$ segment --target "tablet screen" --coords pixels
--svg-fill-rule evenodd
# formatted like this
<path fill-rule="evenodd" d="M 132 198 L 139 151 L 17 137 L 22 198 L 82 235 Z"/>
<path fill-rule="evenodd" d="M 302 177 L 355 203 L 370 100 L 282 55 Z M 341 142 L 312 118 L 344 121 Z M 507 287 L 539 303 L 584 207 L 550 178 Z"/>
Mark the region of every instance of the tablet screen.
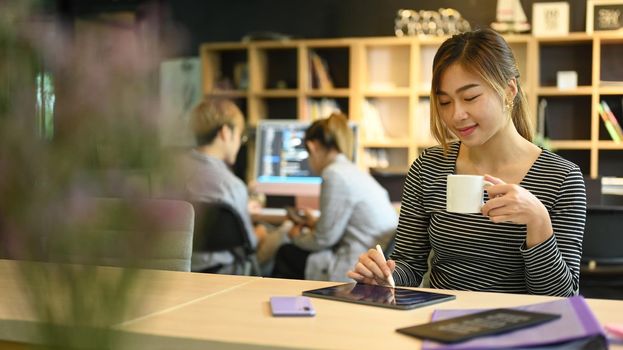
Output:
<path fill-rule="evenodd" d="M 400 309 L 411 309 L 441 302 L 455 299 L 455 295 L 419 291 L 402 288 L 396 288 L 374 285 L 350 283 L 335 286 L 312 290 L 304 291 L 303 295 L 311 297 L 316 297 L 349 302 Z"/>

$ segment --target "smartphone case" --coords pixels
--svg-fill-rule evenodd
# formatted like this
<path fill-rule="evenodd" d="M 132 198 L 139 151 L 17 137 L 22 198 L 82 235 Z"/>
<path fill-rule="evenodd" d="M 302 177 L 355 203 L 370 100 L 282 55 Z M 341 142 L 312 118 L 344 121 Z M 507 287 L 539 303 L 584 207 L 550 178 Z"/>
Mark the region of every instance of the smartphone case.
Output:
<path fill-rule="evenodd" d="M 271 311 L 273 316 L 315 316 L 315 311 L 313 307 L 309 298 L 301 296 L 279 296 L 277 297 L 271 297 L 270 300 Z"/>

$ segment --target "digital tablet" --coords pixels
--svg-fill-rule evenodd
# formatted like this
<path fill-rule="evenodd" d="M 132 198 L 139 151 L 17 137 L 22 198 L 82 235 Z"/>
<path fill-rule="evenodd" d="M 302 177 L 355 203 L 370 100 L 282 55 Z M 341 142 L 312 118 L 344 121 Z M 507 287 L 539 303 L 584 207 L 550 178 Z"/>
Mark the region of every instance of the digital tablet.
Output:
<path fill-rule="evenodd" d="M 455 299 L 454 295 L 412 290 L 403 288 L 395 288 L 382 286 L 352 283 L 305 291 L 302 293 L 304 296 L 315 297 L 348 302 L 398 309 L 412 309 Z"/>
<path fill-rule="evenodd" d="M 424 339 L 428 339 L 445 343 L 454 343 L 463 341 L 478 337 L 499 334 L 537 325 L 557 319 L 562 316 L 555 314 L 541 313 L 510 309 L 494 309 L 438 321 L 428 323 L 410 327 L 397 329 L 398 332 Z"/>

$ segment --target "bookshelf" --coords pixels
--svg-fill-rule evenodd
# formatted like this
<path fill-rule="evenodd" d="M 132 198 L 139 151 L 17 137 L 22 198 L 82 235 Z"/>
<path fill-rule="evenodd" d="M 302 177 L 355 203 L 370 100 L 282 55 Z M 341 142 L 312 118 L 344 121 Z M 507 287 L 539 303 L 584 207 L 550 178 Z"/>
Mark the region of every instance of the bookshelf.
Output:
<path fill-rule="evenodd" d="M 545 135 L 551 139 L 551 145 L 556 152 L 579 165 L 585 175 L 595 178 L 602 176 L 623 176 L 623 143 L 615 143 L 610 136 L 598 111 L 599 104 L 604 100 L 610 105 L 619 122 L 623 121 L 623 66 L 620 62 L 620 58 L 623 53 L 623 35 L 608 33 L 589 35 L 585 33 L 570 33 L 567 37 L 535 38 L 536 47 L 534 60 L 537 64 L 536 73 L 537 80 L 535 97 L 539 103 L 546 99 L 547 107 L 544 114 L 545 120 Z M 557 89 L 556 84 L 556 71 L 576 70 L 578 77 L 578 87 L 573 89 Z"/>
<path fill-rule="evenodd" d="M 203 70 L 203 88 L 206 95 L 226 96 L 236 101 L 245 113 L 251 127 L 263 119 L 290 119 L 313 120 L 338 108 L 361 126 L 358 163 L 362 168 L 383 167 L 406 169 L 423 149 L 436 144 L 429 132 L 429 101 L 432 60 L 436 51 L 445 38 L 391 37 L 374 37 L 251 42 L 247 43 L 204 43 L 200 48 Z M 563 37 L 533 37 L 529 35 L 510 35 L 505 37 L 515 54 L 521 74 L 521 81 L 531 108 L 534 128 L 538 125 L 539 103 L 547 102 L 544 110 L 545 134 L 555 151 L 579 165 L 585 175 L 595 178 L 599 176 L 623 176 L 623 143 L 616 143 L 610 137 L 598 112 L 598 104 L 605 99 L 621 124 L 623 120 L 623 66 L 619 59 L 623 54 L 623 35 L 608 33 L 571 33 Z M 556 82 L 556 71 L 575 70 L 578 75 L 578 87 L 571 89 L 558 89 Z"/>

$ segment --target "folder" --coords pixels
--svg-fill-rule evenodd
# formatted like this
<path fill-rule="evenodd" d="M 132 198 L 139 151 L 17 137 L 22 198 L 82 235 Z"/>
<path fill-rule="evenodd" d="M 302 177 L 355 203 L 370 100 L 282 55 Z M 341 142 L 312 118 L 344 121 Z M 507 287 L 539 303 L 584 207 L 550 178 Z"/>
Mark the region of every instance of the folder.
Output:
<path fill-rule="evenodd" d="M 536 304 L 532 304 L 513 308 L 513 309 L 557 314 L 561 315 L 561 318 L 544 324 L 503 334 L 478 338 L 455 344 L 446 344 L 429 341 L 423 343 L 422 349 L 431 350 L 506 349 L 567 349 L 584 348 L 585 344 L 591 344 L 591 349 L 607 349 L 607 342 L 603 328 L 597 320 L 581 295 L 568 298 Z M 437 310 L 433 312 L 432 321 L 441 320 L 465 315 L 484 310 Z"/>

